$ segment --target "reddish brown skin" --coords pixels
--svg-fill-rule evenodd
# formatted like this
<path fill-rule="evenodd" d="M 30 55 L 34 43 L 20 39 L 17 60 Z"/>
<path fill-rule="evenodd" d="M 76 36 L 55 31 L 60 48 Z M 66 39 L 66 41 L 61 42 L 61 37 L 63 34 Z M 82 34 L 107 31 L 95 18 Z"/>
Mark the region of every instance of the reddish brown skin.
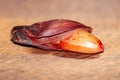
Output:
<path fill-rule="evenodd" d="M 54 19 L 56 20 L 52 20 L 41 22 L 36 23 L 29 26 L 17 26 L 13 27 L 12 31 L 11 32 L 11 40 L 16 43 L 20 43 L 21 44 L 34 46 L 42 49 L 49 50 L 61 50 L 58 44 L 60 40 L 67 36 L 74 30 L 78 29 L 82 29 L 90 33 L 92 32 L 92 28 L 87 26 L 75 21 L 62 19 Z"/>

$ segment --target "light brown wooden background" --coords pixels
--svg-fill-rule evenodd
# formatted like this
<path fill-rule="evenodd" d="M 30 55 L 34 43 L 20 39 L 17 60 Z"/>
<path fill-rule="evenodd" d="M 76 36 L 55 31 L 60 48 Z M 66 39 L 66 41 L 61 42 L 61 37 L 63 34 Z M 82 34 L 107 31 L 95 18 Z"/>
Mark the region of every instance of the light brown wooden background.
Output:
<path fill-rule="evenodd" d="M 120 80 L 120 0 L 0 0 L 0 80 Z M 79 54 L 71 52 L 46 51 L 29 47 L 22 46 L 14 44 L 10 41 L 10 31 L 14 26 L 19 25 L 30 25 L 36 22 L 52 19 L 56 19 L 57 18 L 61 18 L 75 20 L 84 24 L 90 26 L 94 29 L 93 34 L 100 38 L 102 42 L 103 42 L 105 46 L 105 50 L 104 53 L 93 55 Z"/>

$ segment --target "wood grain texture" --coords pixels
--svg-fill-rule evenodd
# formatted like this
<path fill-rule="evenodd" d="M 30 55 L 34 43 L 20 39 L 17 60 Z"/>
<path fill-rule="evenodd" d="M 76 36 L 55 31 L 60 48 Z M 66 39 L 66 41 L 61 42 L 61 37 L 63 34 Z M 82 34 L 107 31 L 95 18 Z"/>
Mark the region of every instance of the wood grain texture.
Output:
<path fill-rule="evenodd" d="M 0 80 L 54 80 L 90 80 L 88 79 L 95 80 L 120 80 L 120 27 L 120 10 L 119 6 L 120 0 L 12 0 L 8 1 L 4 0 L 0 0 Z M 17 25 L 30 25 L 36 22 L 52 19 L 56 19 L 58 18 L 69 19 L 77 21 L 89 26 L 93 27 L 93 34 L 94 34 L 102 41 L 105 46 L 105 50 L 104 53 L 92 55 L 74 53 L 72 52 L 47 51 L 30 47 L 22 46 L 14 44 L 10 41 L 10 32 L 13 27 Z"/>

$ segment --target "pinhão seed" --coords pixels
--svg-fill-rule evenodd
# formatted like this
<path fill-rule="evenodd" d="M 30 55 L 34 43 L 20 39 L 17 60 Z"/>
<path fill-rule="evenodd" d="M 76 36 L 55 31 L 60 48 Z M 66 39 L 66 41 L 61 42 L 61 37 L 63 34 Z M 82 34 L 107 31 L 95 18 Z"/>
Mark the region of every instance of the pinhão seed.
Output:
<path fill-rule="evenodd" d="M 21 44 L 34 46 L 45 50 L 63 50 L 76 52 L 81 53 L 97 53 L 105 51 L 102 43 L 98 38 L 91 34 L 92 30 L 92 28 L 78 22 L 70 20 L 60 19 L 54 19 L 56 20 L 52 20 L 40 22 L 33 24 L 29 26 L 15 26 L 11 31 L 11 40 L 16 43 L 20 43 Z"/>

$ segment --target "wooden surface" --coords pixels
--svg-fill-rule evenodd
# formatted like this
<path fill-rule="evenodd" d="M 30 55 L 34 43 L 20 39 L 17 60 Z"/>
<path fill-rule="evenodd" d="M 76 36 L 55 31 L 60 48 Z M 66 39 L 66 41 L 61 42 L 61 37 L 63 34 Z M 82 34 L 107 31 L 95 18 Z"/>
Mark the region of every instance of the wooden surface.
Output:
<path fill-rule="evenodd" d="M 10 1 L 4 0 L 0 0 L 0 80 L 120 80 L 120 8 L 119 3 L 120 5 L 120 0 L 8 0 Z M 103 43 L 105 47 L 105 49 L 104 53 L 96 54 L 95 55 L 79 54 L 71 52 L 48 51 L 46 51 L 30 47 L 27 47 L 14 44 L 10 41 L 10 31 L 14 26 L 19 25 L 30 25 L 36 22 L 52 19 L 57 19 L 55 18 L 59 18 L 75 20 L 84 24 L 90 26 L 94 29 L 93 34 L 100 38 Z"/>

